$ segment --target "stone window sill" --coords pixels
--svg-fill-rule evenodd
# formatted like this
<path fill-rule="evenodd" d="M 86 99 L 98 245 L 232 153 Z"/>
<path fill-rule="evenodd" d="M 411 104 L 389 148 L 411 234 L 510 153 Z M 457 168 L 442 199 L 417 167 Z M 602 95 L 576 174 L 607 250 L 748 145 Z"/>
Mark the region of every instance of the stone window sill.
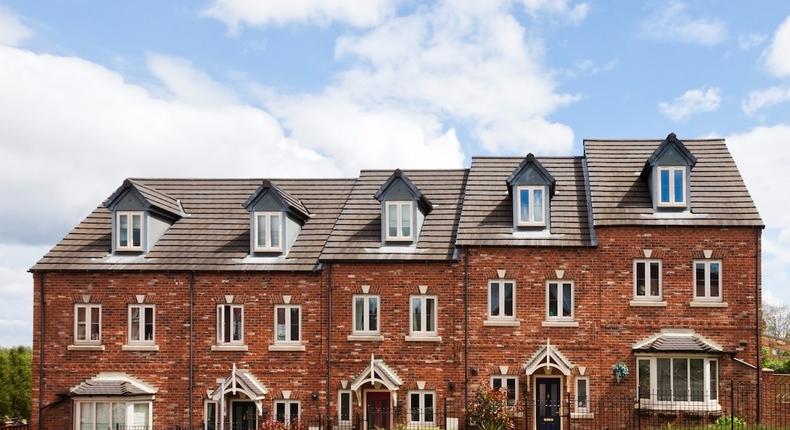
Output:
<path fill-rule="evenodd" d="M 631 307 L 667 307 L 667 301 L 659 301 L 637 300 L 633 300 L 629 303 Z"/>
<path fill-rule="evenodd" d="M 590 412 L 574 412 L 572 413 L 571 414 L 571 418 L 574 419 L 594 419 L 594 413 Z"/>
<path fill-rule="evenodd" d="M 724 302 L 706 301 L 692 301 L 689 305 L 690 307 L 709 308 L 724 308 L 728 307 L 728 303 Z"/>
<path fill-rule="evenodd" d="M 416 336 L 410 335 L 412 336 L 405 336 L 405 341 L 408 342 L 439 342 L 443 341 L 441 336 Z"/>
<path fill-rule="evenodd" d="M 144 352 L 152 352 L 159 351 L 159 345 L 123 345 L 122 348 L 123 351 Z"/>
<path fill-rule="evenodd" d="M 99 344 L 79 344 L 77 345 L 68 345 L 67 348 L 68 351 L 104 351 L 106 346 Z"/>
<path fill-rule="evenodd" d="M 349 335 L 346 340 L 353 341 L 373 342 L 376 341 L 383 341 L 384 339 L 383 335 L 378 335 L 375 334 L 371 335 Z"/>
<path fill-rule="evenodd" d="M 580 326 L 578 325 L 580 324 L 576 321 L 554 321 L 548 320 L 550 321 L 543 321 L 542 324 L 543 327 L 571 327 L 571 328 Z"/>
<path fill-rule="evenodd" d="M 248 345 L 211 345 L 211 351 L 226 352 L 244 352 L 248 351 Z"/>
<path fill-rule="evenodd" d="M 268 350 L 271 351 L 283 351 L 300 352 L 305 351 L 305 346 L 302 344 L 272 344 L 274 345 L 269 345 Z"/>
<path fill-rule="evenodd" d="M 483 326 L 498 327 L 520 327 L 520 321 L 516 320 L 493 320 L 489 319 L 483 321 Z"/>

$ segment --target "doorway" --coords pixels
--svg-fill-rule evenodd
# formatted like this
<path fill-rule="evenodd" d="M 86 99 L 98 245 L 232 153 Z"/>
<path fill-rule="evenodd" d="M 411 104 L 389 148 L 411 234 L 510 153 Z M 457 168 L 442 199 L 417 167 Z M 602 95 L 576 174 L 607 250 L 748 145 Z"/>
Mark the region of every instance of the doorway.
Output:
<path fill-rule="evenodd" d="M 559 378 L 536 378 L 535 396 L 536 420 L 536 426 L 537 430 L 560 430 L 561 426 L 561 419 L 560 415 L 561 407 L 561 384 Z"/>
<path fill-rule="evenodd" d="M 253 402 L 245 401 L 232 401 L 231 414 L 231 430 L 256 430 L 257 419 L 256 412 L 256 407 Z"/>
<path fill-rule="evenodd" d="M 366 430 L 389 430 L 391 421 L 391 396 L 389 392 L 377 391 L 366 391 L 366 404 L 365 408 L 366 420 Z"/>

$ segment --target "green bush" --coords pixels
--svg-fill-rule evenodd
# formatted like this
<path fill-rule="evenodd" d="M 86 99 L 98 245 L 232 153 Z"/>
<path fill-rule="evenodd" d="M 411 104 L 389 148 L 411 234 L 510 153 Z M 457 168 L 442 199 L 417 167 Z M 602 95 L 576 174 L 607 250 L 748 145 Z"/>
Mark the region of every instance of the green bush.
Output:
<path fill-rule="evenodd" d="M 733 428 L 742 430 L 746 428 L 746 423 L 741 419 L 737 417 L 731 418 L 729 415 L 718 417 L 715 423 L 716 428 L 724 429 L 728 429 Z"/>
<path fill-rule="evenodd" d="M 472 428 L 478 430 L 514 430 L 515 426 L 511 408 L 507 406 L 507 394 L 506 390 L 502 389 L 497 390 L 480 388 L 476 393 L 473 402 L 469 405 L 468 412 L 468 418 Z"/>

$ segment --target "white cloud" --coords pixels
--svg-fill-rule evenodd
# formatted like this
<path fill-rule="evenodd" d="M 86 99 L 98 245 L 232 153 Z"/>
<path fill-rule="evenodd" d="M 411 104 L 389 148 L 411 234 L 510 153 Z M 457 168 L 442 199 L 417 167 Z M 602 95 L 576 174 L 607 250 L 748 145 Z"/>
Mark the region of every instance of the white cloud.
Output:
<path fill-rule="evenodd" d="M 233 92 L 213 79 L 205 73 L 194 68 L 191 62 L 185 59 L 157 54 L 148 54 L 147 64 L 152 74 L 163 83 L 173 96 L 180 100 L 189 103 L 208 106 L 215 105 L 228 105 L 237 104 L 238 102 Z"/>
<path fill-rule="evenodd" d="M 641 29 L 643 36 L 656 41 L 665 42 L 679 42 L 703 45 L 715 45 L 723 41 L 726 37 L 726 27 L 723 21 L 711 18 L 691 17 L 687 12 L 687 5 L 679 0 L 660 4 L 661 9 L 657 10 L 642 22 Z"/>
<path fill-rule="evenodd" d="M 764 108 L 790 101 L 790 87 L 784 86 L 775 86 L 763 90 L 751 91 L 741 105 L 743 111 L 748 115 L 752 115 Z"/>
<path fill-rule="evenodd" d="M 27 345 L 31 344 L 32 326 L 33 276 L 25 271 L 47 250 L 48 246 L 10 245 L 0 244 L 0 346 Z"/>
<path fill-rule="evenodd" d="M 585 3 L 579 3 L 571 5 L 568 0 L 522 0 L 526 11 L 534 17 L 541 13 L 547 13 L 562 16 L 573 24 L 577 24 L 585 19 L 589 12 L 589 5 Z"/>
<path fill-rule="evenodd" d="M 709 112 L 715 111 L 719 108 L 721 101 L 720 89 L 716 88 L 701 88 L 689 90 L 671 101 L 659 103 L 659 109 L 661 113 L 673 120 L 678 121 L 686 119 L 698 113 Z"/>
<path fill-rule="evenodd" d="M 763 44 L 767 40 L 768 36 L 764 34 L 756 33 L 752 33 L 748 34 L 743 34 L 738 36 L 738 45 L 741 50 L 747 51 L 752 49 Z"/>
<path fill-rule="evenodd" d="M 34 35 L 33 31 L 27 26 L 13 13 L 0 4 L 0 45 L 13 46 L 17 46 Z"/>
<path fill-rule="evenodd" d="M 279 25 L 290 23 L 310 23 L 325 25 L 335 21 L 361 27 L 365 27 L 379 23 L 392 12 L 396 4 L 396 0 L 267 0 L 263 1 L 255 0 L 214 0 L 204 11 L 205 15 L 215 18 L 225 23 L 231 32 L 237 32 L 241 24 L 252 26 Z"/>
<path fill-rule="evenodd" d="M 766 224 L 766 228 L 763 238 L 763 282 L 766 300 L 790 304 L 790 292 L 787 287 L 790 280 L 790 212 L 787 207 L 787 200 L 778 196 L 786 196 L 786 192 L 790 187 L 790 176 L 786 175 L 787 166 L 790 161 L 790 125 L 780 124 L 772 126 L 761 126 L 748 131 L 727 137 L 728 147 L 736 160 L 749 190 Z"/>
<path fill-rule="evenodd" d="M 767 49 L 765 53 L 766 65 L 773 74 L 780 77 L 790 76 L 790 16 L 788 16 L 775 32 L 771 45 Z"/>

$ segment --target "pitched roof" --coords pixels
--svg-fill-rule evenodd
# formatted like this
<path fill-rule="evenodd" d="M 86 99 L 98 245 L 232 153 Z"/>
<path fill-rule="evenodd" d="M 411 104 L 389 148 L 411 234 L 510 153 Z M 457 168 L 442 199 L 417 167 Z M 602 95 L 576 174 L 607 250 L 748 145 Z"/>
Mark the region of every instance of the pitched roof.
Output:
<path fill-rule="evenodd" d="M 525 169 L 529 166 L 533 166 L 541 176 L 543 176 L 550 185 L 550 195 L 553 195 L 556 182 L 556 180 L 535 157 L 532 153 L 529 153 L 521 162 L 506 180 L 506 182 L 509 186 L 513 186 L 514 182 Z"/>
<path fill-rule="evenodd" d="M 696 334 L 691 330 L 680 330 L 664 329 L 661 333 L 654 335 L 643 341 L 636 343 L 633 347 L 633 351 L 644 352 L 678 352 L 701 353 L 721 353 L 723 349 L 704 338 Z"/>
<path fill-rule="evenodd" d="M 432 203 L 422 192 L 408 177 L 401 169 L 396 169 L 393 173 L 382 185 L 374 195 L 375 200 L 381 201 L 386 191 L 395 181 L 400 180 L 411 190 L 418 202 L 423 212 L 430 212 L 433 207 Z"/>
<path fill-rule="evenodd" d="M 253 205 L 260 195 L 267 191 L 272 193 L 287 209 L 302 219 L 306 219 L 310 217 L 309 211 L 299 199 L 284 191 L 279 187 L 268 179 L 264 179 L 259 187 L 253 193 L 242 205 L 245 208 L 249 210 L 250 206 Z"/>
<path fill-rule="evenodd" d="M 617 225 L 682 225 L 705 226 L 764 226 L 763 222 L 741 177 L 736 164 L 723 140 L 687 140 L 683 143 L 698 161 L 690 176 L 690 214 L 654 214 L 651 197 L 646 180 L 641 175 L 645 162 L 656 150 L 662 142 L 657 140 L 584 140 L 584 150 L 587 161 L 594 226 Z"/>
<path fill-rule="evenodd" d="M 286 257 L 249 258 L 249 213 L 241 205 L 262 184 L 262 179 L 134 179 L 135 184 L 158 190 L 179 200 L 189 215 L 177 220 L 165 233 L 145 256 L 109 256 L 111 241 L 111 211 L 103 206 L 97 208 L 37 263 L 31 270 L 240 270 L 289 270 L 306 271 L 315 270 L 320 253 L 353 184 L 353 179 L 283 179 L 271 180 L 277 187 L 299 199 L 311 210 L 311 218 L 307 220 Z"/>
<path fill-rule="evenodd" d="M 583 160 L 579 157 L 538 157 L 539 162 L 555 180 L 555 194 L 550 201 L 551 231 L 549 235 L 535 235 L 514 233 L 513 228 L 512 198 L 509 193 L 507 179 L 525 159 L 518 157 L 474 157 L 466 186 L 463 208 L 456 243 L 461 246 L 592 246 L 592 233 L 588 219 L 588 210 L 583 169 Z"/>
<path fill-rule="evenodd" d="M 103 202 L 103 207 L 112 208 L 116 201 L 128 191 L 136 193 L 147 207 L 157 209 L 175 217 L 181 217 L 185 215 L 183 208 L 179 200 L 163 192 L 136 179 L 126 179 L 122 184 L 108 199 Z"/>
<path fill-rule="evenodd" d="M 455 234 L 459 219 L 467 170 L 409 170 L 404 172 L 418 188 L 431 197 L 433 208 L 425 217 L 416 247 L 381 247 L 381 204 L 373 195 L 392 175 L 392 171 L 370 170 L 362 171 L 352 190 L 321 255 L 321 260 L 451 260 L 455 258 L 454 252 Z"/>
<path fill-rule="evenodd" d="M 100 373 L 93 378 L 84 381 L 71 389 L 69 393 L 72 396 L 128 396 L 151 395 L 157 393 L 156 389 L 140 381 L 135 379 L 124 373 L 108 373 Z"/>
<path fill-rule="evenodd" d="M 662 141 L 651 155 L 646 161 L 644 166 L 642 175 L 645 176 L 650 167 L 652 167 L 669 148 L 675 148 L 687 161 L 692 168 L 698 163 L 696 158 L 688 149 L 677 137 L 675 133 L 671 133 Z"/>

